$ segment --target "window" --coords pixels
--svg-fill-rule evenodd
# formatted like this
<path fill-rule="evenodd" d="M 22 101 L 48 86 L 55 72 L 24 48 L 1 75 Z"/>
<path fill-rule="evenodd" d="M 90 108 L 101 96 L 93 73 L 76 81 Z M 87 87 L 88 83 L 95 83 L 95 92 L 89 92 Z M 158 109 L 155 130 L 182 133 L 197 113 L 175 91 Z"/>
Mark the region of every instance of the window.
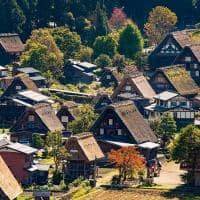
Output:
<path fill-rule="evenodd" d="M 106 77 L 109 81 L 111 79 L 111 75 L 107 75 Z"/>
<path fill-rule="evenodd" d="M 113 119 L 109 119 L 108 123 L 110 124 L 108 125 L 113 125 Z"/>
<path fill-rule="evenodd" d="M 119 136 L 122 135 L 122 130 L 120 129 L 118 129 L 117 132 Z"/>
<path fill-rule="evenodd" d="M 199 71 L 195 71 L 195 76 L 199 77 Z"/>
<path fill-rule="evenodd" d="M 16 88 L 16 90 L 21 90 L 23 88 L 21 86 L 17 85 Z"/>
<path fill-rule="evenodd" d="M 191 57 L 187 57 L 189 56 L 185 57 L 185 62 L 191 62 Z"/>
<path fill-rule="evenodd" d="M 125 89 L 127 91 L 131 91 L 131 86 L 126 86 Z"/>
<path fill-rule="evenodd" d="M 104 129 L 102 127 L 100 130 L 100 135 L 104 135 Z"/>
<path fill-rule="evenodd" d="M 194 64 L 194 69 L 197 69 L 198 65 L 196 64 Z"/>
<path fill-rule="evenodd" d="M 29 115 L 28 120 L 29 122 L 33 122 L 35 119 L 34 115 Z"/>
<path fill-rule="evenodd" d="M 61 118 L 61 122 L 66 123 L 69 121 L 68 116 L 62 116 Z"/>

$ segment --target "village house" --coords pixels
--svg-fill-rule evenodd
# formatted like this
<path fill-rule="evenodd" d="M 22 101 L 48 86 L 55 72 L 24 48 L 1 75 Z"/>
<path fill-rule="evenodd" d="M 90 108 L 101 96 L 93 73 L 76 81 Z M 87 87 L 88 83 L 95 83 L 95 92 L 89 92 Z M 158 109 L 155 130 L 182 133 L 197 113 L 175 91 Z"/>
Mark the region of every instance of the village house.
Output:
<path fill-rule="evenodd" d="M 157 93 L 162 93 L 160 92 L 168 91 L 175 92 L 182 96 L 189 98 L 193 98 L 198 94 L 199 90 L 199 88 L 190 75 L 186 70 L 184 66 L 180 65 L 175 65 L 166 67 L 160 68 L 158 68 L 152 77 L 150 81 L 151 85 Z"/>
<path fill-rule="evenodd" d="M 75 135 L 69 138 L 66 142 L 66 148 L 70 154 L 70 157 L 68 158 L 65 170 L 66 177 L 71 180 L 75 179 L 81 176 L 85 177 L 84 178 L 96 180 L 96 177 L 98 172 L 97 161 L 100 159 L 104 158 L 104 155 L 100 148 L 95 139 L 91 133 L 80 133 L 82 134 Z"/>
<path fill-rule="evenodd" d="M 65 128 L 66 131 L 68 127 L 68 123 L 74 121 L 79 115 L 80 117 L 80 111 L 78 105 L 74 102 L 70 101 L 72 102 L 66 102 L 62 105 L 61 106 L 57 113 L 58 114 L 56 114 L 60 121 L 63 125 Z"/>
<path fill-rule="evenodd" d="M 20 56 L 23 52 L 25 48 L 24 49 L 24 45 L 21 40 L 18 34 L 12 33 L 1 33 L 0 36 L 0 65 L 6 65 L 18 60 Z"/>
<path fill-rule="evenodd" d="M 177 123 L 186 124 L 190 123 L 194 121 L 195 115 L 199 113 L 199 110 L 194 108 L 192 100 L 187 99 L 187 98 L 182 96 L 177 93 L 168 91 L 165 91 L 161 93 L 154 96 L 155 101 L 156 102 L 146 107 L 145 108 L 145 116 L 147 116 L 149 118 L 159 117 L 162 116 L 163 113 L 168 112 L 170 113 L 177 122 Z"/>
<path fill-rule="evenodd" d="M 159 67 L 168 66 L 172 64 L 176 57 L 180 54 L 184 47 L 189 45 L 196 44 L 195 39 L 194 41 L 192 37 L 195 30 L 193 29 L 184 29 L 186 30 L 172 32 L 167 35 L 158 45 L 151 53 L 149 56 L 148 61 L 152 69 L 158 68 Z"/>
<path fill-rule="evenodd" d="M 119 84 L 122 78 L 121 77 L 121 76 L 118 71 L 117 68 L 111 67 L 105 67 L 101 76 L 100 81 L 102 86 L 107 87 L 112 87 L 116 88 Z"/>
<path fill-rule="evenodd" d="M 25 67 L 23 68 L 19 68 L 15 69 L 16 73 L 15 71 L 16 74 L 23 73 L 27 74 L 32 81 L 36 84 L 38 88 L 45 88 L 47 86 L 47 82 L 46 78 L 42 76 L 40 71 L 34 68 L 30 67 Z"/>
<path fill-rule="evenodd" d="M 65 66 L 64 73 L 66 77 L 67 78 L 72 81 L 74 82 L 91 83 L 91 82 L 96 80 L 96 76 L 93 71 L 97 69 L 97 66 L 91 63 L 85 62 L 76 61 L 71 59 L 70 59 L 68 64 Z"/>
<path fill-rule="evenodd" d="M 0 66 L 0 78 L 7 77 L 8 73 L 8 69 L 6 67 Z"/>
<path fill-rule="evenodd" d="M 154 91 L 147 80 L 141 72 L 136 72 L 125 76 L 118 87 L 114 90 L 114 92 L 112 96 L 113 101 L 119 101 L 128 100 L 132 100 L 135 104 L 141 113 L 145 112 L 144 111 L 144 107 L 148 105 L 152 102 L 154 95 L 155 97 L 155 93 Z"/>
<path fill-rule="evenodd" d="M 11 139 L 13 142 L 17 142 L 29 144 L 32 142 L 32 135 L 33 133 L 37 133 L 41 135 L 42 137 L 46 137 L 47 133 L 49 132 L 60 131 L 64 130 L 64 128 L 62 124 L 56 115 L 52 107 L 49 103 L 40 103 L 31 107 L 27 107 L 23 113 L 18 119 L 11 129 L 10 128 L 11 134 Z"/>
<path fill-rule="evenodd" d="M 17 181 L 1 156 L 0 157 L 0 199 L 3 200 L 12 200 L 16 199 L 19 195 L 23 193 L 23 191 L 21 187 Z"/>
<path fill-rule="evenodd" d="M 184 47 L 184 48 L 181 52 L 176 58 L 174 62 L 175 65 L 178 64 L 184 65 L 186 69 L 190 74 L 191 76 L 199 86 L 200 84 L 200 44 L 198 45 L 193 45 Z"/>
<path fill-rule="evenodd" d="M 96 97 L 93 99 L 92 104 L 93 102 L 95 112 L 100 113 L 101 113 L 106 106 L 112 103 L 112 101 L 108 94 L 103 92 L 99 92 L 101 93 L 98 93 Z"/>
<path fill-rule="evenodd" d="M 0 98 L 0 118 L 2 122 L 13 125 L 12 124 L 13 122 L 18 119 L 18 117 L 22 114 L 26 107 L 30 107 L 38 103 L 46 102 L 51 103 L 53 102 L 46 96 L 41 94 L 38 89 L 34 82 L 25 74 L 20 74 L 15 76 L 10 84 L 6 89 Z"/>

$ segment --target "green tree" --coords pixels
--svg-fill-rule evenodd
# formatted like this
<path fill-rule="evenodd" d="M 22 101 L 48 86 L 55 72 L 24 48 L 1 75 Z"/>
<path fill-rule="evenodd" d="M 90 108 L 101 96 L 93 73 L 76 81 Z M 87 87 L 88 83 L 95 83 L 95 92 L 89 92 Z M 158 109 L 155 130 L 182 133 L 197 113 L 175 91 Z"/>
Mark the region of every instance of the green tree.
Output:
<path fill-rule="evenodd" d="M 163 114 L 160 120 L 158 134 L 160 135 L 163 142 L 163 146 L 165 147 L 166 145 L 173 136 L 174 136 L 177 129 L 176 127 L 176 123 L 174 119 L 173 118 L 170 113 L 169 114 L 168 112 Z"/>
<path fill-rule="evenodd" d="M 96 65 L 101 68 L 103 69 L 103 68 L 107 67 L 111 67 L 112 65 L 112 61 L 109 56 L 105 54 L 101 54 L 95 61 Z"/>
<path fill-rule="evenodd" d="M 116 54 L 117 50 L 117 44 L 116 39 L 115 41 L 111 35 L 106 35 L 108 36 L 100 36 L 96 38 L 93 46 L 94 52 L 94 56 L 95 58 L 102 54 L 106 54 L 110 56 L 111 57 L 112 57 Z"/>
<path fill-rule="evenodd" d="M 80 51 L 81 45 L 81 41 L 80 37 L 76 32 L 72 32 L 68 29 L 63 27 L 59 27 L 59 28 L 50 29 L 50 31 L 53 36 L 56 43 L 62 52 L 63 52 L 64 56 L 65 64 L 70 58 L 74 58 L 76 54 Z"/>
<path fill-rule="evenodd" d="M 97 2 L 96 11 L 95 9 L 96 16 L 96 20 L 95 24 L 96 28 L 96 35 L 99 36 L 107 35 L 108 33 L 108 22 L 107 15 L 105 9 L 105 5 L 103 3 Z"/>
<path fill-rule="evenodd" d="M 84 61 L 91 62 L 92 61 L 93 49 L 92 48 L 83 46 L 84 47 L 81 47 L 79 59 L 81 60 L 79 61 Z"/>
<path fill-rule="evenodd" d="M 29 40 L 27 41 L 26 46 L 26 50 L 22 56 L 21 58 L 22 66 L 27 67 L 34 67 L 38 69 L 43 72 L 50 70 L 53 75 L 58 76 L 61 74 L 63 66 L 63 55 L 62 53 L 57 46 L 53 38 L 47 29 L 39 29 L 33 31 L 31 36 Z"/>
<path fill-rule="evenodd" d="M 177 18 L 176 14 L 166 7 L 161 6 L 157 6 L 150 12 L 149 17 L 144 29 L 150 43 L 151 44 L 157 45 L 164 37 L 165 35 L 171 31 L 177 22 Z"/>
<path fill-rule="evenodd" d="M 116 67 L 117 67 L 118 71 L 122 72 L 126 65 L 126 60 L 124 55 L 116 54 L 113 58 L 112 63 L 113 61 L 113 66 Z"/>
<path fill-rule="evenodd" d="M 89 131 L 89 129 L 94 121 L 95 119 L 96 121 L 97 115 L 98 114 L 95 114 L 91 107 L 92 106 L 86 105 L 85 105 L 81 107 L 81 113 L 80 117 L 79 117 L 75 120 L 71 122 L 70 122 L 68 127 L 72 130 L 74 134 L 76 134 L 84 132 Z"/>
<path fill-rule="evenodd" d="M 22 10 L 15 0 L 0 0 L 0 21 L 1 25 L 0 28 L 0 32 L 11 32 L 22 33 L 23 25 L 25 24 L 26 20 L 26 18 Z"/>
<path fill-rule="evenodd" d="M 94 43 L 96 36 L 96 27 L 92 25 L 93 26 L 85 27 L 82 34 L 81 35 L 82 40 L 85 46 L 86 45 L 92 47 Z"/>
<path fill-rule="evenodd" d="M 39 149 L 43 147 L 44 145 L 44 141 L 41 136 L 40 134 L 36 133 L 35 132 L 32 136 L 32 146 Z"/>
<path fill-rule="evenodd" d="M 119 39 L 119 50 L 120 54 L 125 55 L 125 57 L 130 58 L 132 59 L 136 57 L 137 53 L 142 51 L 144 43 L 142 36 L 138 28 L 135 24 L 128 24 L 122 31 L 120 34 Z"/>
<path fill-rule="evenodd" d="M 55 132 L 49 132 L 47 138 L 46 142 L 49 154 L 49 155 L 53 156 L 53 158 L 55 166 L 55 172 L 57 173 L 59 168 L 61 165 L 62 161 L 67 159 L 68 153 L 64 145 L 63 146 L 62 133 L 58 131 Z"/>
<path fill-rule="evenodd" d="M 181 163 L 189 167 L 188 168 L 192 169 L 188 171 L 187 182 L 187 183 L 192 185 L 193 187 L 195 184 L 195 173 L 197 169 L 199 169 L 200 154 L 199 156 L 200 149 L 200 129 L 192 125 L 188 125 L 188 126 L 182 129 L 179 135 L 178 133 L 170 145 L 169 148 L 172 159 Z"/>

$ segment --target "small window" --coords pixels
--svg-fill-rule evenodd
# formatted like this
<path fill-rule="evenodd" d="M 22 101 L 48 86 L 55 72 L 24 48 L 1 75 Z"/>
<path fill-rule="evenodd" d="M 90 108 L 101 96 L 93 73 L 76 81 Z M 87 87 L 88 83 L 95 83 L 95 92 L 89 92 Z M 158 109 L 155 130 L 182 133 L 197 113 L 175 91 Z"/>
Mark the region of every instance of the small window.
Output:
<path fill-rule="evenodd" d="M 194 64 L 194 69 L 197 69 L 198 65 L 196 64 Z"/>
<path fill-rule="evenodd" d="M 109 81 L 111 79 L 111 75 L 107 75 L 106 77 Z"/>
<path fill-rule="evenodd" d="M 191 57 L 187 57 L 189 56 L 185 57 L 185 61 L 187 62 L 191 62 Z"/>
<path fill-rule="evenodd" d="M 125 89 L 127 91 L 131 91 L 131 86 L 126 86 Z"/>
<path fill-rule="evenodd" d="M 117 132 L 119 136 L 122 135 L 122 130 L 120 129 L 118 129 Z"/>
<path fill-rule="evenodd" d="M 104 129 L 102 127 L 100 130 L 100 135 L 104 135 Z"/>
<path fill-rule="evenodd" d="M 66 123 L 69 121 L 68 116 L 62 116 L 61 118 L 61 122 Z"/>
<path fill-rule="evenodd" d="M 34 115 L 29 115 L 28 120 L 29 122 L 33 122 L 35 119 Z"/>
<path fill-rule="evenodd" d="M 16 90 L 21 90 L 23 88 L 21 86 L 17 85 L 16 88 Z"/>
<path fill-rule="evenodd" d="M 109 119 L 109 125 L 113 125 L 113 119 Z"/>
<path fill-rule="evenodd" d="M 195 71 L 195 76 L 199 77 L 199 71 Z"/>

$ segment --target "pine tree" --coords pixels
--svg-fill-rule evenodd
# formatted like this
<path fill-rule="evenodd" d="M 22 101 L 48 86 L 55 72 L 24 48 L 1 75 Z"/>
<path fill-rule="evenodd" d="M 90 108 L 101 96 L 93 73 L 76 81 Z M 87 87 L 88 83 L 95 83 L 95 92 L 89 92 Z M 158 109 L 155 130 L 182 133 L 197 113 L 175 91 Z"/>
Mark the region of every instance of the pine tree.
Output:
<path fill-rule="evenodd" d="M 100 2 L 97 2 L 96 11 L 95 10 L 96 16 L 96 21 L 95 25 L 96 27 L 96 32 L 97 36 L 101 36 L 109 34 L 108 33 L 108 25 L 107 21 L 108 21 L 106 13 L 104 4 L 102 3 L 101 5 Z"/>

